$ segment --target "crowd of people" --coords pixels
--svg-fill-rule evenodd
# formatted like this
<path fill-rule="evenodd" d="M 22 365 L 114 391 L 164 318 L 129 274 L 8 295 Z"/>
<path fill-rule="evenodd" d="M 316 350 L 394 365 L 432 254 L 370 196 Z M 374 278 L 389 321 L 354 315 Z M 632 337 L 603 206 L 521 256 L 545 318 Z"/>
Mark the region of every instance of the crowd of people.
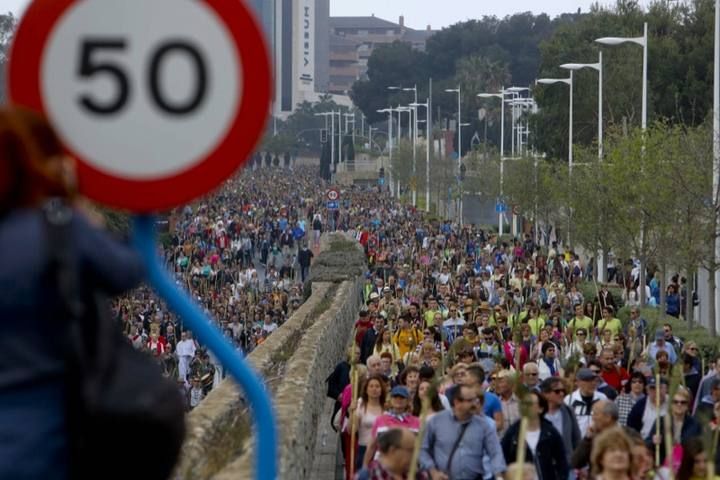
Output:
<path fill-rule="evenodd" d="M 224 184 L 222 189 L 196 203 L 177 210 L 170 215 L 160 254 L 179 285 L 201 305 L 240 352 L 248 354 L 288 319 L 304 300 L 302 286 L 307 277 L 312 259 L 319 246 L 319 233 L 324 227 L 322 200 L 325 191 L 319 183 L 314 170 L 300 167 L 293 170 L 273 169 L 248 169 Z M 223 368 L 210 352 L 197 342 L 175 314 L 146 287 L 114 300 L 113 311 L 133 346 L 156 356 L 168 377 L 176 378 L 188 408 L 194 408 L 225 375 Z"/>
<path fill-rule="evenodd" d="M 328 377 L 328 395 L 337 401 L 332 426 L 341 434 L 347 478 L 369 479 L 406 478 L 412 466 L 420 479 L 488 479 L 521 469 L 525 479 L 622 479 L 707 478 L 706 465 L 720 461 L 711 445 L 720 417 L 720 357 L 709 359 L 706 372 L 696 343 L 675 337 L 671 324 L 650 324 L 631 293 L 634 271 L 614 272 L 613 285 L 625 286 L 625 294 L 617 299 L 605 283 L 588 299 L 581 293 L 587 267 L 578 255 L 553 243 L 538 245 L 531 231 L 508 241 L 474 226 L 432 219 L 375 189 L 348 189 L 351 206 L 339 212 L 339 227 L 348 230 L 366 250 L 369 269 L 365 277 L 364 300 L 348 356 Z M 630 318 L 621 322 L 617 310 L 626 303 Z M 525 465 L 516 464 L 519 449 L 525 451 Z"/>

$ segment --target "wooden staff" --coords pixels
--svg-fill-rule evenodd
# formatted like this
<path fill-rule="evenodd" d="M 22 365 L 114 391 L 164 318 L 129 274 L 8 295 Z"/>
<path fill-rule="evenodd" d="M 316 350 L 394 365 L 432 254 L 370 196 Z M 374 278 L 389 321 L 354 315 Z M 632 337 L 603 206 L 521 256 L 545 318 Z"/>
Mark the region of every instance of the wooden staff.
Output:
<path fill-rule="evenodd" d="M 357 423 L 356 413 L 357 409 L 357 403 L 356 405 L 356 409 L 350 412 L 351 414 L 350 448 L 350 478 L 354 478 L 355 468 L 355 438 Z M 358 373 L 357 368 L 354 364 L 352 368 L 353 371 L 351 379 L 351 403 L 356 403 L 357 399 L 356 398 L 358 378 Z M 355 349 L 353 346 L 353 358 L 355 355 Z"/>
<path fill-rule="evenodd" d="M 525 462 L 526 450 L 525 444 L 526 440 L 528 423 L 528 418 L 524 415 L 521 420 L 520 427 L 517 450 L 516 455 L 516 464 L 519 468 L 516 470 L 514 480 L 523 480 L 524 466 Z"/>
<path fill-rule="evenodd" d="M 713 433 L 713 442 L 710 449 L 710 455 L 708 456 L 707 467 L 707 480 L 715 480 L 715 464 L 714 460 L 716 456 L 717 446 L 720 439 L 720 425 L 716 425 L 716 429 Z"/>
<path fill-rule="evenodd" d="M 430 406 L 429 394 L 435 395 L 435 394 L 432 388 L 421 400 L 420 428 L 415 439 L 415 443 L 409 472 L 406 478 L 410 479 L 414 479 L 416 478 L 420 452 L 422 440 L 425 432 L 427 417 Z"/>
<path fill-rule="evenodd" d="M 657 371 L 655 380 L 656 380 L 655 384 L 656 396 L 655 394 L 656 417 L 656 428 L 655 430 L 657 435 L 659 435 L 660 429 L 660 391 L 661 387 L 660 380 L 660 373 Z M 656 467 L 660 467 L 660 446 L 659 442 L 655 444 L 655 463 Z"/>

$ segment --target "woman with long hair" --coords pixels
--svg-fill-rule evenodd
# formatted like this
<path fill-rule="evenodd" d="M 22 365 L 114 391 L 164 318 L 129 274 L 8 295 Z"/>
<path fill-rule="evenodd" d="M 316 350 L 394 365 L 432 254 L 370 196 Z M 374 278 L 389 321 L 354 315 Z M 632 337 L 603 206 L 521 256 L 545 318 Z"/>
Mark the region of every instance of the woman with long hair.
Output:
<path fill-rule="evenodd" d="M 52 257 L 45 209 L 51 199 L 58 199 L 64 204 L 68 235 L 67 250 L 78 267 L 76 295 L 86 301 L 96 294 L 117 295 L 136 286 L 143 278 L 143 265 L 138 255 L 102 230 L 102 221 L 98 214 L 85 210 L 77 193 L 74 161 L 65 152 L 57 136 L 47 121 L 39 115 L 18 107 L 0 108 L 0 274 L 0 316 L 3 328 L 0 338 L 0 472 L 0 478 L 19 480 L 33 479 L 60 480 L 71 478 L 73 443 L 69 413 L 83 407 L 75 404 L 74 380 L 67 361 L 67 329 L 71 316 L 60 292 L 56 262 Z M 94 326 L 100 320 L 93 308 L 85 308 L 78 321 L 87 326 Z"/>
<path fill-rule="evenodd" d="M 361 470 L 362 465 L 362 461 L 371 438 L 372 429 L 376 418 L 380 416 L 384 411 L 388 392 L 382 377 L 378 375 L 370 375 L 360 388 L 360 398 L 354 401 L 350 407 L 350 413 L 351 417 L 355 423 L 355 430 L 357 433 L 357 450 L 355 456 L 355 471 Z"/>
<path fill-rule="evenodd" d="M 419 382 L 417 395 L 414 396 L 412 403 L 412 414 L 415 416 L 420 417 L 422 409 L 422 400 L 427 398 L 429 402 L 429 408 L 425 421 L 429 420 L 433 415 L 443 410 L 444 408 L 437 389 L 433 389 L 431 380 L 424 379 Z"/>
<path fill-rule="evenodd" d="M 682 444 L 683 450 L 682 460 L 676 475 L 676 480 L 707 480 L 709 463 L 702 438 L 696 437 L 687 440 Z M 711 477 L 715 480 L 720 478 L 718 475 Z"/>
<path fill-rule="evenodd" d="M 636 402 L 645 396 L 645 388 L 647 381 L 643 373 L 636 371 L 631 376 L 630 380 L 626 382 L 620 393 L 614 401 L 618 408 L 619 414 L 618 423 L 624 427 L 627 423 L 627 418 L 629 414 Z"/>

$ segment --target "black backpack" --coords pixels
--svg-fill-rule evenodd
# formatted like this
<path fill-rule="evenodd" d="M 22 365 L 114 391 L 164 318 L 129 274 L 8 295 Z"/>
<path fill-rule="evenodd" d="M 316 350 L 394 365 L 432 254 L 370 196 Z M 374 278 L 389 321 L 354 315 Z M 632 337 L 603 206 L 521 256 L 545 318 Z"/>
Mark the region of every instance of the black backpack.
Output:
<path fill-rule="evenodd" d="M 70 479 L 92 478 L 165 480 L 170 476 L 177 461 L 185 433 L 184 406 L 178 387 L 172 380 L 163 377 L 160 366 L 148 355 L 134 349 L 111 318 L 108 301 L 99 291 L 83 296 L 71 242 L 72 210 L 57 201 L 46 206 L 45 215 L 51 270 L 55 275 L 61 302 L 66 335 L 67 413 L 70 447 Z M 144 458 L 140 463 L 129 460 L 139 455 Z"/>

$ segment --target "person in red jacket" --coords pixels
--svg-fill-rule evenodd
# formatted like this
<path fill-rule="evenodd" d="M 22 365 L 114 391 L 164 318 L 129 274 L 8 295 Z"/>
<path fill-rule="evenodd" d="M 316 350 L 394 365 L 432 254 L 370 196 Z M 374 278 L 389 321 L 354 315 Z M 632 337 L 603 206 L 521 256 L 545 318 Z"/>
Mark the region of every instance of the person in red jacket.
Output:
<path fill-rule="evenodd" d="M 609 347 L 603 349 L 600 355 L 600 359 L 602 366 L 601 376 L 605 382 L 617 391 L 620 391 L 625 382 L 631 378 L 630 377 L 626 369 L 616 363 L 613 349 Z"/>
<path fill-rule="evenodd" d="M 364 306 L 359 313 L 360 317 L 355 324 L 355 342 L 358 347 L 360 347 L 362 343 L 362 340 L 367 330 L 373 327 L 373 320 L 369 313 L 368 309 Z"/>

